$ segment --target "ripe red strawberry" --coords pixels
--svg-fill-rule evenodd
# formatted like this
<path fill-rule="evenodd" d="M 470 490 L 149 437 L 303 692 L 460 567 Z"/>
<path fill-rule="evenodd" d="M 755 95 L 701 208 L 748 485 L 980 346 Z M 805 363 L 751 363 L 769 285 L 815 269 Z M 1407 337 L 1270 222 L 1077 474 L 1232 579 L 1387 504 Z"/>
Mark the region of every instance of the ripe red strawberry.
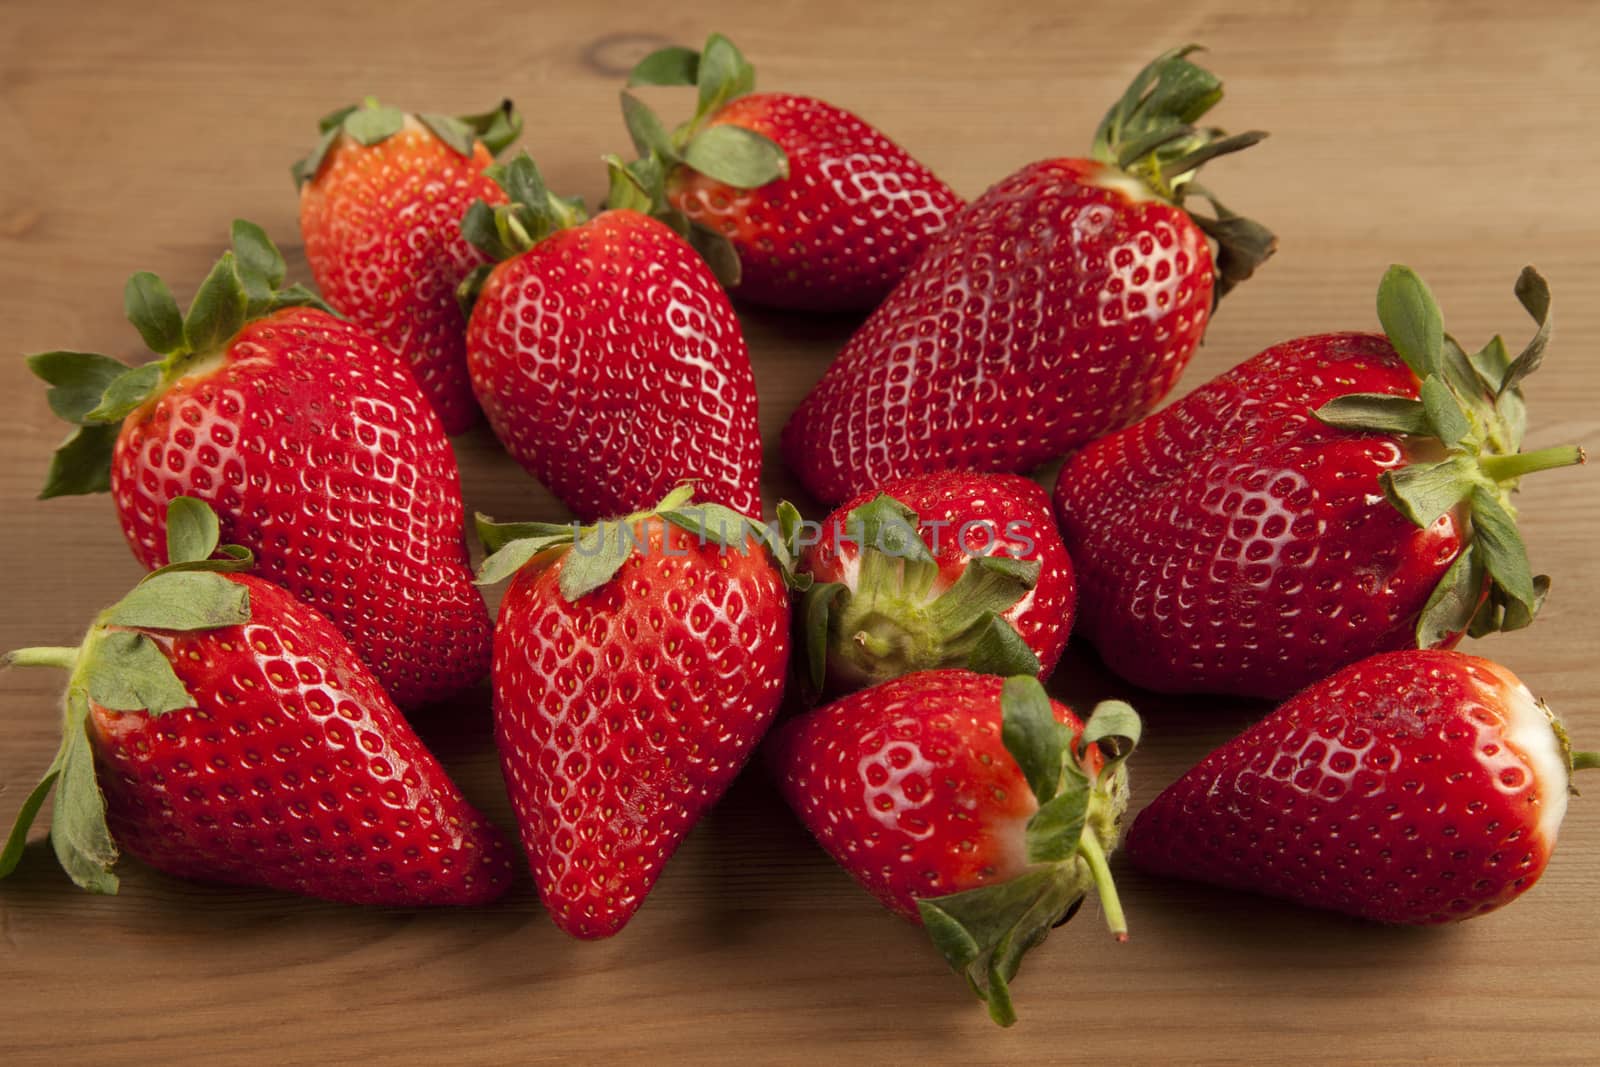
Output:
<path fill-rule="evenodd" d="M 784 428 L 783 456 L 811 494 L 831 504 L 894 478 L 949 468 L 1025 472 L 1148 412 L 1170 390 L 1201 340 L 1214 301 L 1270 254 L 1273 238 L 1263 228 L 1217 207 L 1217 219 L 1193 215 L 1182 207 L 1188 195 L 1202 195 L 1191 181 L 1202 162 L 1259 141 L 1259 132 L 1230 137 L 1188 126 L 1221 97 L 1221 82 L 1184 58 L 1186 48 L 1162 56 L 1145 69 L 1100 126 L 1091 159 L 1050 159 L 1032 164 L 999 182 L 958 216 L 851 339 Z M 1206 235 L 1219 240 L 1220 256 L 1214 266 Z"/>
<path fill-rule="evenodd" d="M 364 106 L 344 108 L 322 119 L 320 144 L 293 172 L 300 190 L 300 227 L 313 277 L 329 303 L 409 362 L 421 387 L 449 435 L 466 431 L 478 417 L 465 362 L 465 319 L 455 298 L 456 286 L 485 258 L 462 238 L 459 221 L 474 200 L 503 203 L 504 195 L 483 173 L 497 153 L 521 132 L 521 119 L 508 101 L 490 112 L 476 116 L 410 115 L 368 99 Z"/>
<path fill-rule="evenodd" d="M 512 202 L 497 209 L 477 202 L 463 223 L 464 233 L 501 263 L 470 278 L 463 288 L 466 300 L 476 298 L 468 328 L 468 361 L 473 387 L 493 429 L 510 454 L 586 522 L 647 508 L 685 480 L 693 481 L 701 497 L 754 517 L 760 514 L 759 478 L 761 457 L 754 380 L 743 335 L 725 295 L 696 252 L 662 223 L 629 209 L 609 210 L 585 221 L 581 204 L 549 195 L 532 160 L 523 153 L 507 167 L 490 171 L 505 185 Z"/>
<path fill-rule="evenodd" d="M 629 85 L 696 85 L 700 99 L 694 118 L 669 135 L 655 117 L 632 95 L 623 93 L 623 113 L 638 153 L 654 160 L 666 207 L 701 231 L 730 241 L 740 269 L 734 292 L 740 299 L 778 307 L 825 311 L 870 309 L 882 301 L 934 236 L 944 230 L 963 202 L 947 185 L 878 130 L 850 112 L 812 97 L 781 93 L 754 93 L 754 70 L 730 41 L 713 33 L 702 52 L 672 47 L 650 55 L 634 69 Z"/>
<path fill-rule="evenodd" d="M 1128 793 L 1123 761 L 1139 737 L 1139 719 L 1125 703 L 1103 702 L 1085 727 L 1066 706 L 1050 700 L 1036 680 L 1024 675 L 1007 680 L 958 669 L 909 674 L 853 694 L 780 725 L 767 749 L 785 799 L 825 849 L 885 906 L 913 922 L 923 922 L 934 942 L 1003 1026 L 1015 1021 L 1009 989 L 1022 955 L 1074 912 L 1092 887 L 1098 892 L 1111 931 L 1125 941 L 1126 927 L 1107 865 Z"/>
<path fill-rule="evenodd" d="M 813 686 L 846 691 L 919 670 L 958 666 L 997 675 L 1030 674 L 1045 678 L 1053 671 L 1071 631 L 1075 589 L 1072 565 L 1056 531 L 1047 495 L 1036 483 L 1017 475 L 942 471 L 889 483 L 838 508 L 809 536 L 798 569 L 812 579 L 802 610 Z"/>
<path fill-rule="evenodd" d="M 32 822 L 52 786 L 57 792 L 50 835 L 58 858 L 75 883 L 94 892 L 115 892 L 118 847 L 159 870 L 179 877 L 276 889 L 344 902 L 396 906 L 485 903 L 508 889 L 512 870 L 502 837 L 465 799 L 329 620 L 275 585 L 236 571 L 250 564 L 249 550 L 227 545 L 224 559 L 206 562 L 217 549 L 218 519 L 201 502 L 181 497 L 170 503 L 167 527 L 172 566 L 147 575 L 125 598 L 99 615 L 79 648 L 29 648 L 9 654 L 7 665 L 59 666 L 70 671 L 62 745 L 43 781 L 25 800 L 0 860 L 0 878 L 15 869 Z"/>
<path fill-rule="evenodd" d="M 1386 923 L 1432 924 L 1468 919 L 1505 905 L 1533 886 L 1549 861 L 1576 768 L 1600 765 L 1600 753 L 1573 753 L 1557 719 L 1510 671 L 1487 660 L 1450 651 L 1412 650 L 1368 657 L 1305 689 L 1242 735 L 1213 752 L 1141 812 L 1128 835 L 1127 851 L 1136 865 L 1151 872 L 1267 894 Z"/>
<path fill-rule="evenodd" d="M 260 576 L 282 585 L 336 624 L 399 706 L 409 710 L 474 684 L 488 671 L 491 621 L 469 571 L 457 467 L 441 427 L 406 365 L 361 329 L 316 307 L 317 299 L 299 285 L 280 292 L 284 263 L 262 230 L 242 220 L 234 224 L 234 251 L 223 254 L 183 318 L 165 285 L 151 273 L 134 274 L 126 291 L 130 319 L 160 359 L 132 369 L 105 356 L 56 351 L 29 357 L 32 371 L 51 385 L 52 410 L 80 427 L 56 454 L 42 497 L 111 490 L 125 536 L 141 564 L 154 569 L 169 562 L 166 553 L 166 505 L 174 496 L 192 495 L 217 509 L 226 537 L 258 555 Z"/>
<path fill-rule="evenodd" d="M 1517 293 L 1541 326 L 1529 350 L 1513 362 L 1499 337 L 1470 358 L 1443 331 L 1439 312 L 1422 281 L 1406 268 L 1391 268 L 1379 290 L 1379 315 L 1387 334 L 1321 334 L 1276 345 L 1133 427 L 1092 444 L 1062 469 L 1054 497 L 1064 538 L 1079 568 L 1079 625 L 1111 668 L 1139 686 L 1169 692 L 1218 692 L 1281 699 L 1335 669 L 1380 651 L 1437 645 L 1530 623 L 1549 581 L 1532 577 L 1509 498 L 1522 474 L 1583 459 L 1576 447 L 1518 454 L 1525 421 L 1519 383 L 1539 362 L 1548 334 L 1548 290 L 1535 271 L 1524 271 Z"/>
<path fill-rule="evenodd" d="M 558 927 L 586 940 L 614 935 L 631 919 L 686 833 L 726 790 L 764 734 L 781 699 L 789 649 L 789 609 L 784 579 L 739 515 L 713 505 L 691 505 L 687 490 L 673 492 L 655 511 L 584 527 L 479 523 L 489 552 L 479 579 L 488 583 L 516 574 L 500 606 L 493 675 L 496 736 L 507 786 L 541 898 Z"/>

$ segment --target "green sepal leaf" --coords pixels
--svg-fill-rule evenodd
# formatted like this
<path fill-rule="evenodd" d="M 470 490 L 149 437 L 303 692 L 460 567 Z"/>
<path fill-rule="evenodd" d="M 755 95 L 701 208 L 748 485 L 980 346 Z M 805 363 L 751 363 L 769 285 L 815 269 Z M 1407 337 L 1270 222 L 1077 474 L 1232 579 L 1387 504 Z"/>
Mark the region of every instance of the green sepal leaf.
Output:
<path fill-rule="evenodd" d="M 661 519 L 696 536 L 702 544 L 709 543 L 730 549 L 745 550 L 752 535 L 766 544 L 766 531 L 763 525 L 732 509 L 720 504 L 707 502 L 693 504 L 660 512 Z"/>
<path fill-rule="evenodd" d="M 38 813 L 60 775 L 65 740 L 39 782 L 27 796 L 17 814 L 0 855 L 0 880 L 8 876 L 16 870 L 26 846 L 28 833 L 37 817 Z"/>
<path fill-rule="evenodd" d="M 342 125 L 343 131 L 364 146 L 375 145 L 400 132 L 404 125 L 405 113 L 394 107 L 382 106 L 367 106 L 354 109 L 344 119 Z"/>
<path fill-rule="evenodd" d="M 1174 136 L 1191 136 L 1197 132 L 1188 128 L 1222 99 L 1222 84 L 1212 73 L 1184 58 L 1201 47 L 1191 44 L 1163 52 L 1138 72 L 1117 102 L 1105 113 L 1095 135 L 1090 155 L 1101 162 L 1130 168 L 1142 157 L 1166 146 L 1171 157 L 1183 150 L 1174 143 Z M 1137 154 L 1131 149 L 1134 145 L 1144 146 Z"/>
<path fill-rule="evenodd" d="M 1443 373 L 1443 331 L 1442 316 L 1431 292 L 1416 272 L 1405 266 L 1392 265 L 1384 275 L 1378 291 L 1377 312 L 1384 331 L 1399 356 L 1420 380 Z"/>
<path fill-rule="evenodd" d="M 177 571 L 149 575 L 102 615 L 102 621 L 109 625 L 136 628 L 182 631 L 206 630 L 242 624 L 250 619 L 248 588 L 219 574 L 203 571 Z"/>
<path fill-rule="evenodd" d="M 83 416 L 85 423 L 120 423 L 129 414 L 145 402 L 160 383 L 163 375 L 163 364 L 158 361 L 127 369 L 108 384 L 99 404 Z"/>
<path fill-rule="evenodd" d="M 1099 702 L 1092 712 L 1079 739 L 1080 752 L 1077 756 L 1081 762 L 1090 745 L 1098 745 L 1109 757 L 1099 773 L 1102 780 L 1114 772 L 1119 764 L 1126 760 L 1142 738 L 1142 720 L 1133 707 L 1124 701 L 1108 700 Z"/>
<path fill-rule="evenodd" d="M 467 124 L 452 116 L 433 113 L 417 113 L 416 118 L 442 142 L 458 155 L 468 159 L 472 157 L 476 141 L 475 133 Z"/>
<path fill-rule="evenodd" d="M 755 83 L 754 69 L 729 39 L 720 34 L 712 33 L 700 53 L 696 74 L 698 90 L 697 120 L 709 117 L 730 101 L 753 90 Z"/>
<path fill-rule="evenodd" d="M 1502 336 L 1496 335 L 1477 352 L 1466 354 L 1459 344 L 1447 334 L 1446 339 L 1447 357 L 1458 351 L 1463 353 L 1484 390 L 1492 394 L 1498 392 L 1512 361 Z"/>
<path fill-rule="evenodd" d="M 249 298 L 239 275 L 235 253 L 224 252 L 197 291 L 184 321 L 185 345 L 192 353 L 205 354 L 220 350 L 244 325 Z"/>
<path fill-rule="evenodd" d="M 289 307 L 311 307 L 337 318 L 344 319 L 343 315 L 329 305 L 317 294 L 299 282 L 284 289 L 278 290 L 271 295 L 271 302 L 262 312 L 274 311 Z"/>
<path fill-rule="evenodd" d="M 478 512 L 475 516 L 475 530 L 487 553 L 492 555 L 514 541 L 528 539 L 547 539 L 563 537 L 573 541 L 577 537 L 578 525 L 573 523 L 516 522 L 508 523 L 497 523 L 492 518 Z"/>
<path fill-rule="evenodd" d="M 290 171 L 297 188 L 303 187 L 305 183 L 314 179 L 322 164 L 335 143 L 342 134 L 341 124 L 344 115 L 355 109 L 349 108 L 336 113 L 340 120 L 331 126 L 324 126 L 317 143 L 311 152 L 306 156 L 292 164 Z"/>
<path fill-rule="evenodd" d="M 1349 394 L 1331 400 L 1314 411 L 1314 416 L 1327 425 L 1351 431 L 1421 435 L 1431 433 L 1427 415 L 1421 403 L 1408 397 L 1385 394 Z"/>
<path fill-rule="evenodd" d="M 656 200 L 651 190 L 649 171 L 655 166 L 653 157 L 647 157 L 630 164 L 613 154 L 608 154 L 602 158 L 607 166 L 609 183 L 606 207 L 612 210 L 631 210 L 646 214 L 652 213 L 656 208 Z"/>
<path fill-rule="evenodd" d="M 250 570 L 254 565 L 254 555 L 248 548 L 234 544 L 224 544 L 215 549 L 213 556 L 202 559 L 170 563 L 151 572 L 149 576 L 183 572 L 242 573 Z M 223 558 L 214 558 L 217 554 Z"/>
<path fill-rule="evenodd" d="M 329 112 L 320 118 L 318 122 L 318 129 L 320 133 L 338 132 L 342 129 L 345 119 L 359 109 L 359 105 L 347 105 Z"/>
<path fill-rule="evenodd" d="M 804 519 L 797 507 L 791 502 L 785 499 L 778 502 L 775 508 L 775 516 L 779 537 L 784 550 L 791 559 L 798 560 L 802 551 L 800 537 L 804 527 Z"/>
<path fill-rule="evenodd" d="M 1006 556 L 976 556 L 970 558 L 958 579 L 932 603 L 928 613 L 936 626 L 948 634 L 958 633 L 973 625 L 984 615 L 1002 613 L 1009 610 L 1038 583 L 1041 565 L 1037 560 L 1025 561 Z"/>
<path fill-rule="evenodd" d="M 688 142 L 683 151 L 684 161 L 695 170 L 717 181 L 742 189 L 754 189 L 788 176 L 788 162 L 785 153 L 775 142 L 761 134 L 735 125 L 720 125 L 707 128 Z"/>
<path fill-rule="evenodd" d="M 120 883 L 112 870 L 119 854 L 106 822 L 104 798 L 97 783 L 93 753 L 87 732 L 87 707 L 80 692 L 69 693 L 63 744 L 58 758 L 60 767 L 50 837 L 58 861 L 76 885 L 91 892 L 114 894 Z"/>
<path fill-rule="evenodd" d="M 466 126 L 485 147 L 492 156 L 497 156 L 521 135 L 524 123 L 523 117 L 510 99 L 503 99 L 498 106 L 486 112 L 457 116 L 455 120 Z M 470 147 L 463 155 L 471 155 Z"/>
<path fill-rule="evenodd" d="M 162 355 L 169 355 L 184 346 L 183 316 L 167 285 L 156 275 L 150 272 L 141 271 L 131 275 L 124 288 L 124 305 L 126 316 L 139 332 L 144 342 L 152 351 Z"/>
<path fill-rule="evenodd" d="M 1431 376 L 1422 380 L 1419 389 L 1420 398 L 1433 434 L 1449 448 L 1458 447 L 1472 431 L 1472 425 L 1451 387 L 1438 377 Z"/>
<path fill-rule="evenodd" d="M 125 364 L 108 356 L 72 351 L 51 351 L 28 355 L 25 360 L 31 372 L 52 387 L 47 394 L 47 400 L 54 414 L 70 423 L 81 425 L 88 421 L 88 415 L 99 406 L 110 383 L 131 369 Z"/>
<path fill-rule="evenodd" d="M 1490 595 L 1484 598 L 1467 628 L 1468 635 L 1476 639 L 1498 632 L 1508 632 L 1528 627 L 1542 608 L 1550 587 L 1550 578 L 1546 575 L 1537 575 L 1533 580 L 1535 594 L 1534 603 L 1531 609 L 1505 594 L 1498 586 L 1491 588 Z"/>
<path fill-rule="evenodd" d="M 1548 283 L 1532 266 L 1524 267 L 1513 290 L 1519 301 L 1538 325 L 1537 332 L 1526 347 L 1510 364 L 1500 384 L 1497 392 L 1502 394 L 1517 389 L 1523 381 L 1541 365 L 1551 330 L 1550 304 L 1551 298 Z"/>
<path fill-rule="evenodd" d="M 570 603 L 609 583 L 624 563 L 646 544 L 644 528 L 637 523 L 621 521 L 607 521 L 585 528 L 574 543 L 572 549 L 564 559 L 558 581 L 558 586 L 563 597 Z"/>
<path fill-rule="evenodd" d="M 1031 867 L 1008 882 L 918 901 L 919 912 L 929 936 L 955 972 L 964 976 L 976 996 L 987 1004 L 992 1020 L 1003 1026 L 1011 1026 L 1016 1018 L 1008 983 L 1015 977 L 1023 953 L 1043 942 L 1054 924 L 1084 896 L 1088 885 L 1075 863 Z"/>
<path fill-rule="evenodd" d="M 53 454 L 39 499 L 49 499 L 62 496 L 90 494 L 109 491 L 112 458 L 119 427 L 111 424 L 90 424 L 77 428 Z"/>
<path fill-rule="evenodd" d="M 1029 675 L 1037 677 L 1042 672 L 1042 665 L 1033 649 L 1025 642 L 1013 624 L 998 614 L 990 613 L 982 622 L 977 638 L 967 656 L 965 667 L 976 673 L 1008 677 L 1016 675 Z"/>
<path fill-rule="evenodd" d="M 145 634 L 124 630 L 105 631 L 95 638 L 90 662 L 86 668 L 88 696 L 97 704 L 112 710 L 132 712 L 140 711 L 157 716 L 194 706 L 193 700 L 177 677 L 168 659 L 155 642 Z"/>
<path fill-rule="evenodd" d="M 1380 483 L 1392 504 L 1420 528 L 1427 528 L 1467 497 L 1475 485 L 1470 459 L 1459 455 L 1436 463 L 1416 464 L 1385 472 L 1380 477 Z"/>
<path fill-rule="evenodd" d="M 1025 829 L 1026 852 L 1029 863 L 1054 863 L 1066 861 L 1077 854 L 1087 818 L 1092 789 L 1087 780 L 1078 776 L 1068 776 L 1063 779 L 1063 790 L 1040 807 L 1029 820 Z"/>
<path fill-rule="evenodd" d="M 852 510 L 846 517 L 845 527 L 847 534 L 853 537 L 862 552 L 874 550 L 893 557 L 921 563 L 935 563 L 935 559 L 918 532 L 918 515 L 901 502 L 885 494 L 880 494 L 872 500 Z"/>
<path fill-rule="evenodd" d="M 843 583 L 819 582 L 811 585 L 803 595 L 801 613 L 804 630 L 809 678 L 812 686 L 818 693 L 824 689 L 826 681 L 826 666 L 831 624 L 831 613 L 834 603 L 847 588 Z"/>
<path fill-rule="evenodd" d="M 742 280 L 742 265 L 732 241 L 725 235 L 698 222 L 690 222 L 684 218 L 687 231 L 685 239 L 706 263 L 719 284 L 729 290 L 736 289 Z M 672 224 L 667 218 L 662 217 L 662 221 Z M 676 211 L 669 214 L 682 216 Z"/>
<path fill-rule="evenodd" d="M 569 529 L 559 534 L 521 538 L 509 541 L 486 557 L 480 565 L 473 584 L 484 586 L 498 584 L 516 573 L 531 560 L 548 549 L 573 544 L 573 532 Z"/>
<path fill-rule="evenodd" d="M 1253 276 L 1256 270 L 1275 254 L 1278 242 L 1276 234 L 1263 224 L 1228 210 L 1209 192 L 1190 179 L 1181 189 L 1180 196 L 1201 195 L 1211 203 L 1215 212 L 1214 217 L 1203 216 L 1185 207 L 1195 224 L 1219 246 L 1215 262 L 1216 275 L 1213 304 L 1218 302 L 1241 283 Z"/>
<path fill-rule="evenodd" d="M 1006 679 L 1001 694 L 1002 722 L 1002 739 L 1006 749 L 1016 761 L 1041 808 L 1054 797 L 1061 785 L 1063 760 L 1069 741 L 1067 728 L 1056 720 L 1048 695 L 1035 677 L 1025 675 Z"/>
<path fill-rule="evenodd" d="M 620 94 L 621 105 L 625 126 L 638 155 L 643 157 L 655 156 L 668 161 L 676 161 L 679 157 L 671 136 L 651 109 L 634 95 L 625 91 Z"/>
<path fill-rule="evenodd" d="M 285 279 L 287 269 L 286 262 L 263 228 L 245 219 L 235 219 L 232 224 L 231 237 L 238 279 L 246 294 L 247 314 L 258 314 L 272 305 L 275 292 Z"/>
<path fill-rule="evenodd" d="M 1535 587 L 1526 551 L 1517 528 L 1516 519 L 1494 493 L 1479 485 L 1471 493 L 1472 525 L 1472 551 L 1481 558 L 1485 570 L 1493 579 L 1497 586 L 1531 613 L 1537 608 Z"/>
<path fill-rule="evenodd" d="M 183 563 L 207 560 L 217 549 L 220 539 L 220 524 L 215 512 L 204 502 L 188 496 L 177 496 L 168 503 L 166 536 L 167 558 L 172 563 Z"/>
<path fill-rule="evenodd" d="M 694 49 L 678 46 L 671 46 L 649 54 L 634 67 L 629 76 L 627 83 L 628 87 L 643 86 L 686 86 L 698 84 L 700 53 Z"/>
<path fill-rule="evenodd" d="M 1480 557 L 1467 545 L 1458 555 L 1435 586 L 1418 619 L 1416 630 L 1416 643 L 1419 648 L 1427 649 L 1437 647 L 1450 638 L 1467 630 L 1482 597 L 1484 574 Z"/>

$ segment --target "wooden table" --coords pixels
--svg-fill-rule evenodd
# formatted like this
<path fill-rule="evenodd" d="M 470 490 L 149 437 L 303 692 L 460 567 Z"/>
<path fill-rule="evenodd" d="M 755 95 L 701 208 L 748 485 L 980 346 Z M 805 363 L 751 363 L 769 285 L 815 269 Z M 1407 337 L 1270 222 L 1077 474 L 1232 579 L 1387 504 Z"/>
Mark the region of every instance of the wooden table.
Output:
<path fill-rule="evenodd" d="M 1531 383 L 1532 446 L 1600 440 L 1600 214 L 1593 205 L 1600 164 L 1600 17 L 1590 5 L 1148 2 L 941 6 L 922 2 L 660 7 L 653 15 L 625 3 L 390 3 L 358 17 L 333 4 L 57 3 L 7 4 L 0 20 L 0 319 L 12 351 L 73 347 L 134 356 L 138 339 L 121 318 L 121 283 L 135 268 L 160 271 L 186 300 L 240 214 L 256 219 L 296 252 L 295 197 L 286 168 L 309 146 L 319 114 L 367 93 L 432 111 L 473 111 L 510 93 L 529 115 L 526 139 L 555 187 L 601 195 L 600 153 L 624 146 L 614 98 L 624 70 L 650 46 L 726 30 L 758 64 L 763 84 L 817 94 L 869 116 L 968 196 L 1034 157 L 1083 151 L 1101 111 L 1145 58 L 1174 42 L 1203 40 L 1230 90 L 1220 121 L 1275 131 L 1265 146 L 1216 165 L 1209 184 L 1281 234 L 1282 254 L 1225 304 L 1182 387 L 1190 388 L 1277 339 L 1326 329 L 1371 327 L 1374 286 L 1387 263 L 1405 260 L 1432 282 L 1454 332 L 1475 342 L 1502 328 L 1519 344 L 1528 327 L 1509 290 L 1519 266 L 1536 261 L 1553 283 L 1558 327 L 1546 369 Z M 804 836 L 759 775 L 748 775 L 692 835 L 631 927 L 609 943 L 575 944 L 548 923 L 525 877 L 503 905 L 475 911 L 383 912 L 183 884 L 125 862 L 120 897 L 75 892 L 39 843 L 0 891 L 0 1053 L 8 1063 L 594 1059 L 966 1061 L 1593 1063 L 1600 969 L 1600 800 L 1577 798 L 1545 882 L 1515 907 L 1454 929 L 1392 930 L 1142 877 L 1118 865 L 1135 936 L 1121 947 L 1105 936 L 1094 907 L 1030 957 L 1018 982 L 1019 1027 L 997 1031 L 915 930 L 880 910 Z M 34 502 L 47 455 L 63 434 L 18 358 L 0 362 L 0 647 L 64 643 L 139 575 L 103 498 Z M 1555 592 L 1536 630 L 1481 643 L 1563 712 L 1578 739 L 1600 744 L 1597 665 L 1600 503 L 1592 470 L 1534 478 L 1521 498 L 1535 565 L 1556 575 Z M 772 499 L 796 492 L 773 448 L 780 424 L 852 328 L 851 321 L 748 312 L 744 317 L 759 379 Z M 8 821 L 55 746 L 57 677 L 19 672 L 0 680 L 0 818 Z M 1133 768 L 1145 799 L 1249 719 L 1251 709 L 1144 699 L 1149 739 Z M 425 717 L 420 727 L 477 803 L 511 824 L 488 733 L 487 690 Z M 500 516 L 557 519 L 563 512 L 479 431 L 457 441 L 469 505 Z M 1078 650 L 1053 688 L 1080 707 L 1121 687 Z"/>

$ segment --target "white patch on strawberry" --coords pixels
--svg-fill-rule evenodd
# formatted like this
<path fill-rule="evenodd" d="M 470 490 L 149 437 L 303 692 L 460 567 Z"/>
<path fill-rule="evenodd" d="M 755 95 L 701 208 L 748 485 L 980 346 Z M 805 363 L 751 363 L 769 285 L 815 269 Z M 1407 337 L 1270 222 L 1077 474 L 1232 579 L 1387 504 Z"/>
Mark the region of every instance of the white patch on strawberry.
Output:
<path fill-rule="evenodd" d="M 1506 742 L 1520 753 L 1532 770 L 1538 806 L 1537 833 L 1552 848 L 1568 804 L 1570 777 L 1568 762 L 1552 723 L 1553 715 L 1522 683 L 1514 682 L 1497 687 L 1481 686 L 1489 703 L 1503 705 L 1507 721 Z"/>

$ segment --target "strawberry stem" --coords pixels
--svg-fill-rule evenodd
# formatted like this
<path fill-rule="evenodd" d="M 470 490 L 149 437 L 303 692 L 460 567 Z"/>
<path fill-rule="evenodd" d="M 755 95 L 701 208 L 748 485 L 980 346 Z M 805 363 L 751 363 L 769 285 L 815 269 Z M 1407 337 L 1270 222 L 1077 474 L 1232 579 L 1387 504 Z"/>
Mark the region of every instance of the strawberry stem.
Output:
<path fill-rule="evenodd" d="M 1101 903 L 1108 928 L 1118 941 L 1125 942 L 1129 936 L 1127 923 L 1109 867 L 1106 854 L 1095 832 L 1087 826 L 1080 840 L 1079 851 L 1089 865 Z"/>
<path fill-rule="evenodd" d="M 1497 482 L 1506 482 L 1540 471 L 1581 464 L 1587 460 L 1582 447 L 1568 445 L 1548 448 L 1532 452 L 1485 456 L 1479 462 L 1484 473 Z"/>
<path fill-rule="evenodd" d="M 1571 753 L 1571 769 L 1575 771 L 1600 768 L 1600 752 L 1592 751 L 1579 751 Z"/>
<path fill-rule="evenodd" d="M 71 671 L 76 666 L 80 649 L 76 647 L 33 647 L 15 650 L 6 654 L 3 659 L 3 666 L 40 667 L 51 667 Z"/>

